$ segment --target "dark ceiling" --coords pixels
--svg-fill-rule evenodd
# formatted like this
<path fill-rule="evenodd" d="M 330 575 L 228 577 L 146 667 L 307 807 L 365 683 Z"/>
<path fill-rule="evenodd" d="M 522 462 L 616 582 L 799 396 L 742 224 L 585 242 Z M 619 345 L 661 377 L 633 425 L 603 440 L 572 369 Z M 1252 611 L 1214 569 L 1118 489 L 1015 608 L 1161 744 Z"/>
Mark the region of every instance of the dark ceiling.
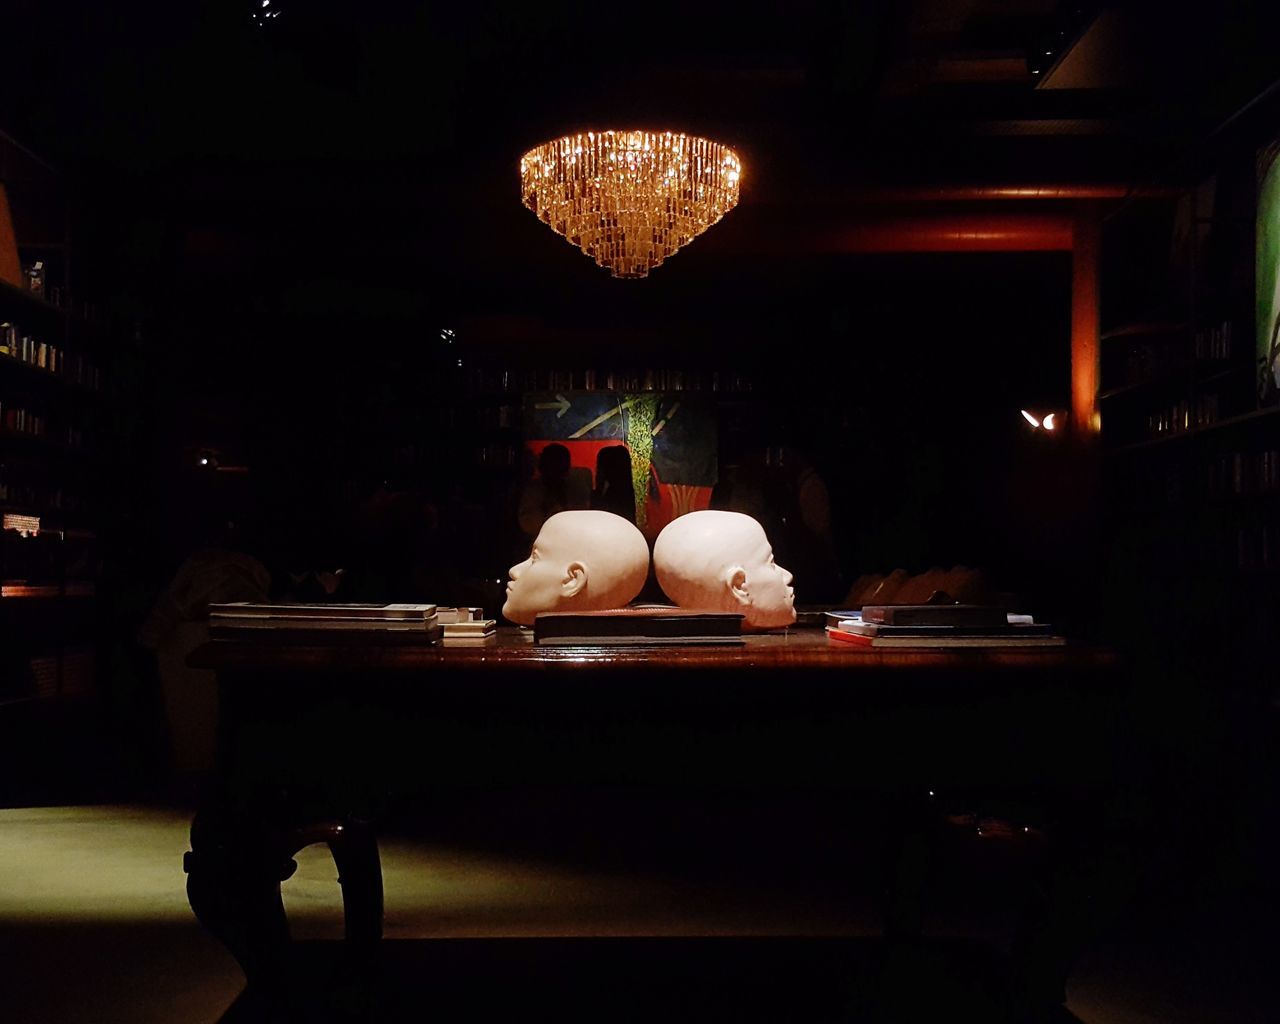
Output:
<path fill-rule="evenodd" d="M 885 204 L 869 201 L 882 186 L 1100 182 L 1122 186 L 1148 178 L 1276 75 L 1277 65 L 1266 39 L 1274 5 L 1251 2 L 1102 4 L 1023 0 L 800 0 L 769 5 L 653 2 L 644 6 L 561 0 L 514 4 L 342 3 L 324 0 L 203 0 L 182 3 L 28 4 L 8 14 L 0 96 L 0 126 L 69 169 L 91 208 L 124 221 L 107 226 L 106 264 L 183 312 L 216 306 L 223 322 L 295 314 L 513 323 L 571 319 L 577 305 L 635 319 L 754 289 L 764 281 L 785 296 L 789 271 L 813 245 L 810 231 L 885 213 Z M 524 148 L 568 129 L 606 124 L 678 127 L 726 141 L 741 150 L 746 168 L 741 208 L 643 284 L 613 282 L 534 220 L 518 203 L 516 164 Z"/>
<path fill-rule="evenodd" d="M 519 350 L 545 364 L 644 351 L 756 367 L 785 396 L 773 413 L 810 437 L 843 438 L 826 453 L 857 489 L 856 414 L 907 425 L 922 437 L 973 441 L 958 425 L 966 406 L 1007 427 L 1010 402 L 1067 400 L 1070 260 L 1066 253 L 874 256 L 814 242 L 902 208 L 884 192 L 925 186 L 1100 183 L 1121 188 L 1150 178 L 1276 77 L 1274 3 L 1061 4 L 1046 0 L 796 0 L 772 5 L 547 1 L 506 4 L 228 0 L 74 4 L 44 0 L 6 9 L 0 77 L 0 127 L 62 167 L 80 204 L 87 284 L 137 320 L 143 353 L 130 386 L 123 357 L 113 376 L 134 422 L 120 433 L 139 464 L 137 488 L 161 487 L 184 444 L 239 447 L 251 436 L 278 439 L 264 458 L 281 481 L 348 472 L 425 429 L 404 414 L 464 395 L 424 356 L 449 324 L 469 357 Z M 520 206 L 516 165 L 524 148 L 579 126 L 674 126 L 735 145 L 746 165 L 741 206 L 645 281 L 613 281 Z M 979 215 L 1031 210 L 1070 215 L 1069 201 L 963 203 Z M 934 197 L 923 205 L 931 216 L 952 210 Z M 343 445 L 353 466 L 327 468 Z"/>

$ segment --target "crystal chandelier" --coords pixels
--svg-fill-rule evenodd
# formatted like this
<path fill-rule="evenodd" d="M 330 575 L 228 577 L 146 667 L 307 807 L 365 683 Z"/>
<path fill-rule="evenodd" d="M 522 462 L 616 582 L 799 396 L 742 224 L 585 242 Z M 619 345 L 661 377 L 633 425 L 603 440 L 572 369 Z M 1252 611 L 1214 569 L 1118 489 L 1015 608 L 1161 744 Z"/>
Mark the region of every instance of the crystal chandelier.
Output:
<path fill-rule="evenodd" d="M 707 139 L 675 133 L 632 130 L 578 133 L 549 141 L 525 153 L 520 162 L 523 205 L 617 278 L 641 278 L 715 223 L 737 204 L 742 170 L 739 158 L 732 149 Z"/>

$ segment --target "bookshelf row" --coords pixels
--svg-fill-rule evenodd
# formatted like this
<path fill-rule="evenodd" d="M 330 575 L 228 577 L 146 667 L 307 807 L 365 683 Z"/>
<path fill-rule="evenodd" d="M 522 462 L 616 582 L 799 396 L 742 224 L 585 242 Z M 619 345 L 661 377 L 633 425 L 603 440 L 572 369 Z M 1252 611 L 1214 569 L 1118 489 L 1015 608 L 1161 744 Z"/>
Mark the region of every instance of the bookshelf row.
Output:
<path fill-rule="evenodd" d="M 49 443 L 56 447 L 78 451 L 84 449 L 84 430 L 75 425 L 63 424 L 56 428 L 51 428 L 47 417 L 36 414 L 22 406 L 15 406 L 0 399 L 0 438 L 9 437 L 32 439 Z"/>
<path fill-rule="evenodd" d="M 1257 409 L 1255 371 L 1244 345 L 1237 342 L 1231 319 L 1193 330 L 1186 325 L 1163 326 L 1142 332 L 1112 333 L 1102 353 L 1102 388 L 1099 395 L 1105 439 L 1113 450 L 1196 432 L 1248 414 Z"/>
<path fill-rule="evenodd" d="M 1161 447 L 1170 442 L 1195 439 L 1228 432 L 1232 429 L 1247 427 L 1257 421 L 1265 421 L 1280 418 L 1280 405 L 1255 409 L 1232 416 L 1224 416 L 1198 426 L 1190 425 L 1168 431 L 1146 439 L 1113 446 L 1110 450 L 1115 454 L 1139 452 L 1154 447 Z M 1107 421 L 1104 416 L 1104 430 Z"/>
<path fill-rule="evenodd" d="M 1225 321 L 1192 331 L 1187 325 L 1174 325 L 1137 333 L 1115 333 L 1105 336 L 1114 339 L 1104 345 L 1102 360 L 1102 398 L 1145 384 L 1173 382 L 1185 384 L 1189 377 L 1196 381 L 1202 381 L 1233 366 L 1248 365 L 1249 354 L 1235 344 L 1232 320 Z"/>
<path fill-rule="evenodd" d="M 63 286 L 50 286 L 39 290 L 18 286 L 0 279 L 0 317 L 21 321 L 30 321 L 48 325 L 67 320 L 97 327 L 103 326 L 106 321 L 106 309 L 101 303 L 77 299 Z M 19 244 L 20 251 L 28 247 Z"/>
<path fill-rule="evenodd" d="M 753 392 L 756 388 L 755 375 L 734 370 L 712 370 L 656 369 L 639 370 L 504 368 L 477 364 L 467 365 L 459 359 L 463 387 L 472 396 L 491 396 L 518 402 L 523 393 L 564 391 L 669 392 L 703 392 L 741 394 Z"/>
<path fill-rule="evenodd" d="M 99 391 L 101 384 L 100 370 L 94 363 L 77 353 L 70 353 L 64 348 L 24 332 L 12 322 L 0 321 L 0 365 L 16 363 L 47 374 L 80 388 L 91 391 Z"/>
<path fill-rule="evenodd" d="M 31 701 L 73 699 L 87 696 L 93 692 L 96 669 L 95 655 L 91 646 L 83 645 L 51 650 L 41 650 L 5 665 L 0 671 L 0 705 Z"/>
<path fill-rule="evenodd" d="M 72 580 L 61 584 L 53 583 L 34 584 L 21 581 L 8 581 L 0 582 L 0 600 L 10 601 L 15 600 L 40 601 L 55 600 L 61 598 L 88 598 L 96 596 L 96 583 L 90 580 Z"/>
<path fill-rule="evenodd" d="M 0 462 L 0 512 L 22 513 L 40 516 L 44 515 L 73 514 L 83 512 L 87 505 L 77 491 L 63 487 L 59 484 L 41 481 L 34 482 L 16 477 L 8 467 Z"/>

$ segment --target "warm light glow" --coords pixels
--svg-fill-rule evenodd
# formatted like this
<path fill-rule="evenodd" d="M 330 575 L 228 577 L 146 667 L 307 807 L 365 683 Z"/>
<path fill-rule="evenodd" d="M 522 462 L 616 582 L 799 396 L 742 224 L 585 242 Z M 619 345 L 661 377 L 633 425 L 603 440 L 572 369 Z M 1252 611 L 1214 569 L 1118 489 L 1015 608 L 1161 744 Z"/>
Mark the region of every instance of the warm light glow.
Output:
<path fill-rule="evenodd" d="M 16 530 L 22 537 L 29 537 L 37 535 L 40 530 L 40 518 L 36 516 L 25 515 L 6 512 L 3 516 L 3 530 Z"/>
<path fill-rule="evenodd" d="M 1025 410 L 1020 410 L 1023 417 L 1033 428 L 1038 428 L 1041 426 L 1041 422 L 1032 414 Z"/>
<path fill-rule="evenodd" d="M 548 225 L 617 278 L 641 278 L 718 221 L 738 203 L 742 166 L 736 152 L 714 141 L 682 134 L 633 130 L 578 133 L 545 143 L 527 152 L 519 162 L 523 203 Z"/>
<path fill-rule="evenodd" d="M 1043 418 L 1042 424 L 1043 428 L 1050 431 L 1055 429 L 1055 413 L 1051 413 Z"/>

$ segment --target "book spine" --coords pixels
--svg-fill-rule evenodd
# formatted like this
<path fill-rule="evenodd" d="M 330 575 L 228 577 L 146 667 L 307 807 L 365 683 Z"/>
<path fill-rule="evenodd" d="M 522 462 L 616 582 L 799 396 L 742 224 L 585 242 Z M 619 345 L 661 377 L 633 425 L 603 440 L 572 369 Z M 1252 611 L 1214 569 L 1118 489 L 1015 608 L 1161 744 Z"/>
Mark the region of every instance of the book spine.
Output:
<path fill-rule="evenodd" d="M 873 647 L 873 638 L 869 636 L 865 636 L 834 628 L 828 628 L 827 633 L 829 639 L 835 641 L 861 647 Z"/>

